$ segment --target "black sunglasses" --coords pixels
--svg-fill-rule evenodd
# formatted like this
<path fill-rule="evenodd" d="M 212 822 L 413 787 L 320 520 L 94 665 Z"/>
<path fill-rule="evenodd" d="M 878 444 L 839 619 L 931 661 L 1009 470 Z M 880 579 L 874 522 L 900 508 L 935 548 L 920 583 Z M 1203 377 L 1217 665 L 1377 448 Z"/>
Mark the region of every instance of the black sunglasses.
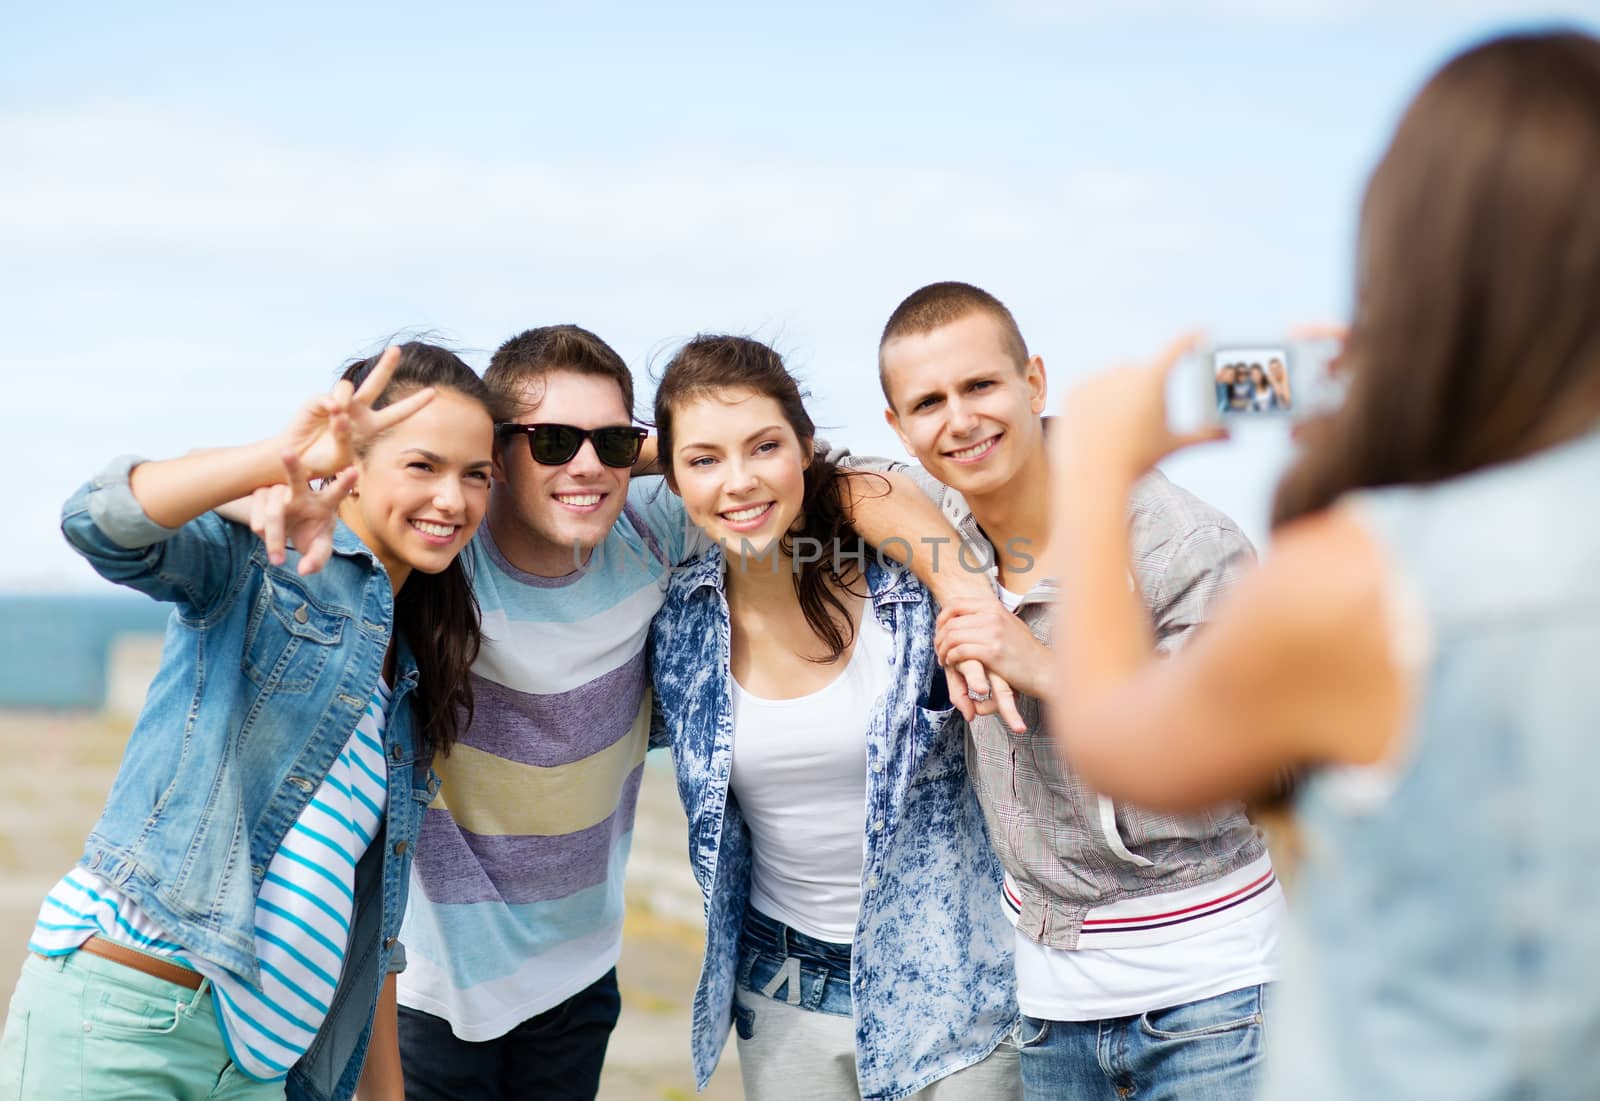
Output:
<path fill-rule="evenodd" d="M 562 424 L 546 423 L 526 424 L 510 422 L 496 424 L 496 431 L 503 436 L 521 432 L 527 436 L 531 457 L 540 465 L 562 465 L 572 460 L 577 454 L 585 439 L 591 440 L 597 457 L 604 465 L 615 468 L 629 468 L 637 461 L 648 430 L 632 426 L 610 426 L 588 429 Z"/>

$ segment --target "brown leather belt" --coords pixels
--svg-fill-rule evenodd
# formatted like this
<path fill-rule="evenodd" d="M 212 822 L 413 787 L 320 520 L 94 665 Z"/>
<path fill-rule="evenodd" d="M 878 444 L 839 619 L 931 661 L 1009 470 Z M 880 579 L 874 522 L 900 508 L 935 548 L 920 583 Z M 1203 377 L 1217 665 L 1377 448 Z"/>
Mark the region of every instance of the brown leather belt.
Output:
<path fill-rule="evenodd" d="M 80 950 L 125 966 L 170 983 L 192 990 L 197 990 L 202 982 L 202 976 L 195 971 L 163 960 L 152 955 L 120 945 L 97 936 L 92 936 L 80 946 Z"/>

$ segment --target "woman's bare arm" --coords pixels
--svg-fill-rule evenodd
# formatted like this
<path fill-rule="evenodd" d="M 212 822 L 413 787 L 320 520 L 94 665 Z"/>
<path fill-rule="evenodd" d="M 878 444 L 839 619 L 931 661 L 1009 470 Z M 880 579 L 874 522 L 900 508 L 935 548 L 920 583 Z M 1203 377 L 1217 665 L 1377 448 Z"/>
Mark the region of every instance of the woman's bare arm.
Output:
<path fill-rule="evenodd" d="M 1108 794 L 1148 806 L 1193 809 L 1259 791 L 1285 766 L 1322 763 L 1369 763 L 1382 757 L 1403 724 L 1407 706 L 1403 676 L 1393 658 L 1388 627 L 1386 567 L 1370 538 L 1351 517 L 1337 513 L 1311 519 L 1283 534 L 1269 561 L 1220 602 L 1215 618 L 1180 652 L 1163 659 L 1097 646 L 1096 626 L 1132 636 L 1124 611 L 1097 593 L 1087 571 L 1075 571 L 1058 622 L 1056 649 L 1061 682 L 1053 728 L 1065 755 L 1093 787 Z"/>
<path fill-rule="evenodd" d="M 432 399 L 432 389 L 419 390 L 379 411 L 370 408 L 387 384 L 399 362 L 399 349 L 389 348 L 357 390 L 348 381 L 338 383 L 331 394 L 315 396 L 299 410 L 285 430 L 278 436 L 243 446 L 196 452 L 170 460 L 141 463 L 131 471 L 130 489 L 148 518 L 161 526 L 175 529 L 207 511 L 248 496 L 260 487 L 285 481 L 284 454 L 293 454 L 310 477 L 333 477 L 351 464 L 355 447 L 399 422 Z"/>
<path fill-rule="evenodd" d="M 965 600 L 1000 607 L 989 575 L 961 567 L 957 551 L 962 537 L 910 477 L 898 472 L 842 474 L 846 510 L 859 534 L 882 553 L 908 567 L 942 605 Z M 977 714 L 997 714 L 1018 734 L 1027 730 L 1010 684 L 975 661 L 963 661 L 947 671 L 952 702 L 969 721 Z M 941 545 L 946 549 L 942 559 L 937 550 Z"/>
<path fill-rule="evenodd" d="M 1283 529 L 1267 562 L 1220 601 L 1213 618 L 1180 652 L 1156 658 L 1140 596 L 1133 589 L 1125 504 L 1135 480 L 1165 453 L 1222 435 L 1215 429 L 1180 436 L 1168 429 L 1164 399 L 1166 376 L 1187 352 L 1190 341 L 1179 341 L 1151 365 L 1108 372 L 1079 386 L 1069 399 L 1056 455 L 1053 547 L 1062 594 L 1054 640 L 1057 680 L 1053 729 L 1068 760 L 1093 787 L 1112 796 L 1155 807 L 1196 808 L 1260 789 L 1281 767 L 1323 762 L 1370 762 L 1381 757 L 1405 719 L 1407 687 L 1393 656 L 1388 625 L 1388 568 L 1376 544 L 1353 516 L 1337 509 Z"/>

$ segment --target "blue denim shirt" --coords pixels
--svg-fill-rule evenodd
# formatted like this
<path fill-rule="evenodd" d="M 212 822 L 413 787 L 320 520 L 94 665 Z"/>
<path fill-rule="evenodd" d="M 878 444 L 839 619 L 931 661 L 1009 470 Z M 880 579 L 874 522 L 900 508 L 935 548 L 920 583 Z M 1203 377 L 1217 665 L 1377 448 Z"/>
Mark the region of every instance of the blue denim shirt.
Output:
<path fill-rule="evenodd" d="M 268 564 L 262 543 L 248 530 L 208 513 L 175 530 L 151 522 L 129 490 L 128 477 L 138 459 L 122 458 L 68 499 L 62 511 L 63 534 L 103 577 L 173 604 L 161 660 L 101 816 L 89 836 L 80 864 L 114 884 L 186 949 L 253 983 L 260 981 L 254 936 L 256 896 L 273 854 L 322 781 L 372 697 L 393 629 L 393 591 L 383 566 L 348 528 L 338 527 L 330 563 L 309 578 L 295 574 L 296 554 L 281 567 Z M 404 957 L 395 951 L 413 849 L 424 809 L 437 787 L 429 762 L 416 751 L 408 695 L 416 685 L 416 665 L 401 640 L 385 730 L 390 782 L 383 831 L 357 865 L 350 946 L 328 1016 L 311 1047 L 288 1075 L 287 1097 L 340 1101 L 354 1093 L 383 976 Z"/>
<path fill-rule="evenodd" d="M 934 602 L 912 576 L 868 562 L 867 579 L 873 610 L 893 639 L 894 676 L 867 733 L 868 799 L 861 909 L 853 950 L 851 988 L 856 1029 L 857 1071 L 863 1098 L 875 1101 L 898 1099 L 987 1056 L 1013 1029 L 1017 1015 L 1011 928 L 1001 911 L 1001 868 L 989 845 L 980 808 L 966 775 L 964 725 L 952 719 L 933 649 Z M 655 619 L 651 643 L 657 710 L 652 741 L 670 744 L 688 822 L 690 859 L 706 905 L 707 947 L 693 1006 L 692 1049 L 697 1082 L 703 1089 L 714 1070 L 730 1029 L 740 928 L 749 898 L 752 861 L 751 836 L 729 787 L 733 738 L 729 620 L 721 549 L 715 548 L 674 575 L 665 605 Z"/>
<path fill-rule="evenodd" d="M 1307 1101 L 1354 1099 L 1592 1099 L 1600 1096 L 1600 872 L 1600 816 L 1595 813 L 1596 776 L 1600 774 L 1600 695 L 1594 685 L 1600 634 L 1600 515 L 1591 504 L 1600 467 L 1599 431 L 1533 455 L 1440 482 L 1365 490 L 1344 500 L 1384 552 L 1392 585 L 1393 654 L 1412 669 L 1418 695 L 1406 731 L 1386 763 L 1367 769 L 1321 769 L 1311 775 L 1296 803 L 1306 857 L 1297 875 L 1291 951 L 1267 1063 L 1268 1097 Z"/>

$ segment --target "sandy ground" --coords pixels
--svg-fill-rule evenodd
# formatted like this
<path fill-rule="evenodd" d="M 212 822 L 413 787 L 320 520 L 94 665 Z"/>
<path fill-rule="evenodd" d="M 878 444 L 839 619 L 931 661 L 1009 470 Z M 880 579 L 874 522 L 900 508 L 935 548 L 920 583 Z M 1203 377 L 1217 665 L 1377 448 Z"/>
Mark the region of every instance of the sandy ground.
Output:
<path fill-rule="evenodd" d="M 623 1002 L 622 1016 L 610 1044 L 600 1097 L 617 1101 L 673 1101 L 696 1096 L 689 1061 L 689 1009 L 700 961 L 703 934 L 697 890 L 688 867 L 684 821 L 669 773 L 651 766 L 643 784 L 627 884 L 628 910 L 619 980 Z M 7 1003 L 41 898 L 75 860 L 108 790 L 127 732 L 127 724 L 91 716 L 0 714 L 0 758 L 11 762 L 17 782 L 0 806 L 0 988 Z M 703 1097 L 719 1101 L 742 1097 L 733 1043 Z"/>

